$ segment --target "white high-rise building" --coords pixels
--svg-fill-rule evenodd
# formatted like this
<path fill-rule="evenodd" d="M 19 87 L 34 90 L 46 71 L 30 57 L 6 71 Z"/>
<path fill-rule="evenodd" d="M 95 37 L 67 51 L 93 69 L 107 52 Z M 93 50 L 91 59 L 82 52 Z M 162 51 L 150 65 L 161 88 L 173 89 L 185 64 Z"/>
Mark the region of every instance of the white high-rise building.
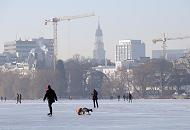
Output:
<path fill-rule="evenodd" d="M 130 65 L 132 61 L 137 60 L 141 57 L 145 57 L 145 44 L 140 40 L 120 40 L 118 44 L 117 43 L 116 48 L 115 59 L 116 67 L 121 67 L 122 65 L 127 66 L 124 64 L 126 64 L 130 63 Z"/>

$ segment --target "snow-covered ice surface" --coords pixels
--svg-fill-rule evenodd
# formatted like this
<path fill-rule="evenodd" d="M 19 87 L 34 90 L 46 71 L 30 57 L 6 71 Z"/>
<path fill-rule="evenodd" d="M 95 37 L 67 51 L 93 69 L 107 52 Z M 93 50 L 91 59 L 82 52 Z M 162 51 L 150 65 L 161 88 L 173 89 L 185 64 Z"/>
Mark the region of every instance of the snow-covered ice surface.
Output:
<path fill-rule="evenodd" d="M 91 115 L 87 115 L 81 116 L 77 115 L 76 110 L 79 107 L 85 107 L 92 108 L 92 100 L 61 100 L 53 104 L 53 116 L 48 118 L 47 113 L 49 112 L 47 104 L 40 100 L 38 101 L 25 101 L 21 104 L 16 104 L 15 101 L 0 102 L 0 130 L 190 130 L 190 100 L 136 100 L 131 104 L 127 102 L 114 100 L 99 100 L 99 109 L 93 109 L 94 111 Z"/>

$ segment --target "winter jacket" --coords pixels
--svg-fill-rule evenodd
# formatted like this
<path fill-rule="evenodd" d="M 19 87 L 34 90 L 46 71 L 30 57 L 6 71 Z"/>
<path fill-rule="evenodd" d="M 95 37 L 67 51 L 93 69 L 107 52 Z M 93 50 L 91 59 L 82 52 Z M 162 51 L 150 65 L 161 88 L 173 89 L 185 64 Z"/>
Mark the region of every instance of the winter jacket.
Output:
<path fill-rule="evenodd" d="M 52 89 L 48 89 L 46 92 L 46 93 L 43 100 L 45 100 L 47 97 L 48 102 L 52 103 L 56 101 L 55 100 L 57 101 L 57 97 L 55 91 Z"/>

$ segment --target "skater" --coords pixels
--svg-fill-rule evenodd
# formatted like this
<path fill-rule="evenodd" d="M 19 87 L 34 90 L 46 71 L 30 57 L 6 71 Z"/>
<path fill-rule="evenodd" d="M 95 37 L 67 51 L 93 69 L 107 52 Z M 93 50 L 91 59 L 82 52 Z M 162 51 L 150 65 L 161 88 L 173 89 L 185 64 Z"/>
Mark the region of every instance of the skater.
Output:
<path fill-rule="evenodd" d="M 131 93 L 129 92 L 128 96 L 129 98 L 129 104 L 131 102 L 132 104 L 132 98 L 133 98 Z"/>
<path fill-rule="evenodd" d="M 97 107 L 98 109 L 98 100 L 97 102 L 98 98 L 98 95 L 97 97 L 98 93 L 94 88 L 92 95 L 92 98 L 94 106 L 95 109 Z"/>
<path fill-rule="evenodd" d="M 117 96 L 118 100 L 119 102 L 120 100 L 120 95 Z"/>
<path fill-rule="evenodd" d="M 19 102 L 19 94 L 17 92 L 17 95 L 16 100 L 17 100 L 16 104 L 20 103 Z"/>
<path fill-rule="evenodd" d="M 51 90 L 51 86 L 49 84 L 48 86 L 48 90 L 47 90 L 45 95 L 43 101 L 45 101 L 47 97 L 48 102 L 48 106 L 49 106 L 50 113 L 47 114 L 50 116 L 52 116 L 52 105 L 55 101 L 56 100 L 57 102 L 57 97 L 55 92 L 52 88 Z"/>
<path fill-rule="evenodd" d="M 19 94 L 19 102 L 21 105 L 22 96 L 23 95 Z"/>
<path fill-rule="evenodd" d="M 5 97 L 4 97 L 4 98 L 5 103 L 7 98 Z"/>
<path fill-rule="evenodd" d="M 1 95 L 1 101 L 3 101 L 3 97 Z"/>
<path fill-rule="evenodd" d="M 72 100 L 72 96 L 69 96 L 69 100 Z"/>
<path fill-rule="evenodd" d="M 124 93 L 123 98 L 125 102 L 126 99 L 126 95 Z"/>

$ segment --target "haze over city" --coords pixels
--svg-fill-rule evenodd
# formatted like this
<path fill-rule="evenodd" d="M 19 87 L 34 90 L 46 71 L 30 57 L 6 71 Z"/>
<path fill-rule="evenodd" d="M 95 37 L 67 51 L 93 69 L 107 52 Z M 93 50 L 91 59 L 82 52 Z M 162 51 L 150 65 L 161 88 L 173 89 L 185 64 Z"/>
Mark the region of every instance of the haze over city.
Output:
<path fill-rule="evenodd" d="M 0 113 L 1 117 L 0 124 L 0 130 L 66 130 L 145 130 L 190 130 L 190 45 L 190 0 L 0 0 Z"/>
<path fill-rule="evenodd" d="M 44 24 L 44 19 L 49 19 L 54 17 L 75 15 L 93 12 L 97 15 L 96 16 L 82 19 L 77 19 L 69 22 L 65 21 L 58 23 L 58 57 L 64 60 L 70 58 L 75 54 L 79 54 L 86 57 L 92 57 L 95 40 L 95 32 L 98 26 L 98 16 L 99 18 L 100 26 L 103 32 L 103 39 L 107 58 L 114 61 L 115 57 L 115 46 L 119 40 L 126 39 L 138 39 L 143 41 L 146 45 L 146 56 L 151 56 L 151 51 L 155 49 L 161 49 L 161 44 L 156 45 L 152 43 L 152 39 L 162 37 L 162 33 L 166 33 L 168 37 L 190 36 L 190 20 L 189 16 L 190 10 L 189 6 L 190 2 L 189 0 L 146 0 L 142 1 L 136 0 L 96 0 L 59 0 L 55 1 L 47 0 L 34 0 L 30 1 L 20 0 L 15 1 L 11 0 L 2 0 L 0 3 L 0 15 L 1 19 L 0 30 L 0 50 L 3 51 L 4 42 L 16 40 L 20 38 L 24 40 L 26 39 L 42 37 L 49 38 L 53 38 L 53 27 L 51 23 L 46 26 Z M 168 41 L 167 44 L 168 49 L 181 49 L 190 48 L 190 39 L 183 39 L 185 40 Z"/>

